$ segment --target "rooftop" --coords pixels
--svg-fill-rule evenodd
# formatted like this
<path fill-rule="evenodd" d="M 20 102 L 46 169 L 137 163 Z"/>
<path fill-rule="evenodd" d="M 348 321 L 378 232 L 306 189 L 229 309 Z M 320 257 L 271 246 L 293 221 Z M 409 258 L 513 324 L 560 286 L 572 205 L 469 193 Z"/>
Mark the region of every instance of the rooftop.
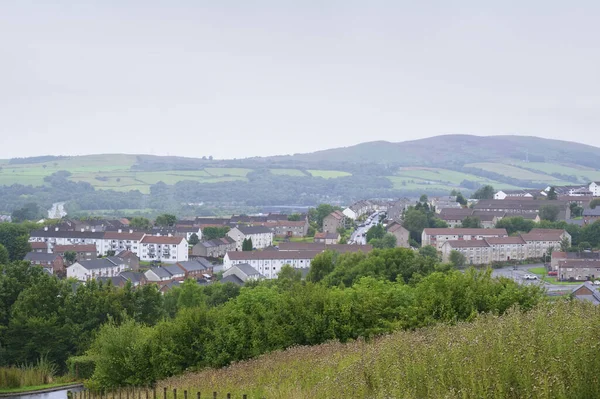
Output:
<path fill-rule="evenodd" d="M 141 243 L 146 244 L 158 244 L 177 245 L 181 243 L 184 239 L 183 237 L 177 237 L 171 236 L 173 237 L 165 236 L 145 236 L 141 241 Z"/>
<path fill-rule="evenodd" d="M 28 252 L 25 257 L 24 260 L 31 262 L 39 262 L 50 263 L 54 261 L 57 257 L 61 257 L 58 254 L 41 252 Z"/>
<path fill-rule="evenodd" d="M 263 226 L 262 226 L 238 226 L 237 229 L 245 235 L 260 234 L 268 234 L 273 232 L 268 228 Z"/>
<path fill-rule="evenodd" d="M 84 244 L 80 245 L 58 245 L 54 246 L 53 251 L 53 252 L 58 253 L 63 253 L 68 251 L 77 252 L 96 252 L 97 248 L 95 244 Z"/>
<path fill-rule="evenodd" d="M 506 229 L 499 229 L 469 228 L 425 228 L 424 230 L 425 234 L 430 235 L 479 235 L 486 236 L 501 235 L 508 236 Z"/>

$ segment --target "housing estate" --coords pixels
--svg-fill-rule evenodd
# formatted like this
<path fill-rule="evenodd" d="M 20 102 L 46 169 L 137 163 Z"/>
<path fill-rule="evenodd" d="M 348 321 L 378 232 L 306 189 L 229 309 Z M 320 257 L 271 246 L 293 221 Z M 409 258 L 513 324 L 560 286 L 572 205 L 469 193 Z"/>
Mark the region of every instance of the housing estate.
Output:
<path fill-rule="evenodd" d="M 188 260 L 188 245 L 187 241 L 184 237 L 166 236 L 150 236 L 146 235 L 140 242 L 141 248 L 140 259 L 143 261 L 159 261 L 167 263 L 174 263 Z"/>
<path fill-rule="evenodd" d="M 323 232 L 319 232 L 314 234 L 314 242 L 316 243 L 327 244 L 336 244 L 339 242 L 340 238 L 340 234 L 337 232 L 333 233 Z"/>
<path fill-rule="evenodd" d="M 262 226 L 266 227 L 272 231 L 276 237 L 283 237 L 287 238 L 296 237 L 305 237 L 308 231 L 309 225 L 308 220 L 304 220 L 296 221 L 280 220 L 274 221 L 269 221 L 262 224 Z"/>
<path fill-rule="evenodd" d="M 558 262 L 557 276 L 560 281 L 583 281 L 594 280 L 600 278 L 600 260 L 594 259 L 565 259 Z"/>
<path fill-rule="evenodd" d="M 541 190 L 537 189 L 519 189 L 515 190 L 500 190 L 494 194 L 494 199 L 499 200 L 503 200 L 507 198 L 512 199 L 516 198 L 529 199 L 533 199 L 537 197 L 537 196 L 541 196 Z"/>
<path fill-rule="evenodd" d="M 396 246 L 399 247 L 409 248 L 410 246 L 409 242 L 410 238 L 410 232 L 399 223 L 397 222 L 392 222 L 386 226 L 386 231 L 396 237 Z"/>
<path fill-rule="evenodd" d="M 327 215 L 323 220 L 323 232 L 333 233 L 338 232 L 338 229 L 345 228 L 346 221 L 346 217 L 341 211 L 337 210 Z"/>
<path fill-rule="evenodd" d="M 100 258 L 93 260 L 80 261 L 76 262 L 67 268 L 67 278 L 74 278 L 80 281 L 86 281 L 91 279 L 95 279 L 99 277 L 113 277 L 117 276 L 122 272 L 128 269 L 128 267 L 122 259 L 115 256 L 112 257 Z"/>
<path fill-rule="evenodd" d="M 227 235 L 226 237 L 206 241 L 202 241 L 196 244 L 192 249 L 192 256 L 212 257 L 211 258 L 223 257 L 227 252 L 236 250 L 236 241 Z"/>
<path fill-rule="evenodd" d="M 71 252 L 75 253 L 76 257 L 76 261 L 87 260 L 92 260 L 97 258 L 97 250 L 95 245 L 91 244 L 84 244 L 82 245 L 56 245 L 53 249 L 53 253 L 60 255 L 64 258 L 66 252 Z"/>
<path fill-rule="evenodd" d="M 440 250 L 442 249 L 442 245 L 447 241 L 458 241 L 481 240 L 484 238 L 499 237 L 508 237 L 508 232 L 504 229 L 494 229 L 472 228 L 424 228 L 422 235 L 422 246 L 431 245 Z"/>
<path fill-rule="evenodd" d="M 272 245 L 274 236 L 273 231 L 266 227 L 262 226 L 239 226 L 231 229 L 227 234 L 230 238 L 234 240 L 236 244 L 236 250 L 241 251 L 242 249 L 243 241 L 247 239 L 251 239 L 253 248 L 260 249 L 268 247 Z"/>
<path fill-rule="evenodd" d="M 64 260 L 62 256 L 58 254 L 38 252 L 28 252 L 23 260 L 30 262 L 31 265 L 37 265 L 42 267 L 53 273 L 64 273 Z"/>
<path fill-rule="evenodd" d="M 230 281 L 236 284 L 241 285 L 247 281 L 251 281 L 258 280 L 264 278 L 256 269 L 249 264 L 245 263 L 240 263 L 234 265 L 223 273 L 223 277 L 222 282 L 226 282 Z"/>
<path fill-rule="evenodd" d="M 548 205 L 553 205 L 559 208 L 558 220 L 567 220 L 571 218 L 570 211 L 569 202 L 556 200 L 551 201 L 530 199 L 526 200 L 520 199 L 506 199 L 502 200 L 480 200 L 473 208 L 480 211 L 496 211 L 509 213 L 514 215 L 538 213 L 543 206 Z"/>
<path fill-rule="evenodd" d="M 241 251 L 229 252 L 225 255 L 224 260 L 223 267 L 225 271 L 236 265 L 243 264 L 247 264 L 251 266 L 267 279 L 272 279 L 276 278 L 281 269 L 285 265 L 289 265 L 296 269 L 308 269 L 315 256 L 323 251 L 278 251 L 272 250 L 270 251 Z"/>

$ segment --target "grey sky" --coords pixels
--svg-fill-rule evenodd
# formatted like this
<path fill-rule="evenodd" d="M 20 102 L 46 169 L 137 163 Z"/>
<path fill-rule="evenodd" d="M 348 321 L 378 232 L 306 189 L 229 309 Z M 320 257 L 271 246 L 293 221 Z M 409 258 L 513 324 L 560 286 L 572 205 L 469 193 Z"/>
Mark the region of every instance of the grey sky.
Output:
<path fill-rule="evenodd" d="M 493 2 L 471 1 L 254 1 L 150 0 L 45 1 L 3 0 L 0 6 L 0 158 L 47 154 L 144 153 L 227 158 L 305 152 L 375 140 L 400 141 L 448 133 L 497 134 L 522 134 L 577 141 L 600 147 L 600 54 L 598 50 L 600 6 L 599 1 L 501 1 Z"/>

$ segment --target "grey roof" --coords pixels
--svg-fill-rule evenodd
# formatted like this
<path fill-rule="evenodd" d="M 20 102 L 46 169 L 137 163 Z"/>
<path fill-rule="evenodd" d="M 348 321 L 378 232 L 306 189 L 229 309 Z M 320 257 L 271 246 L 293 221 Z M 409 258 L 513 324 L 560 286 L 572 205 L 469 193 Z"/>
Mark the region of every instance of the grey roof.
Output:
<path fill-rule="evenodd" d="M 237 229 L 241 231 L 244 235 L 256 234 L 260 234 L 273 233 L 271 232 L 273 231 L 266 227 L 262 226 L 238 226 Z"/>
<path fill-rule="evenodd" d="M 600 216 L 600 206 L 595 207 L 597 208 L 589 209 L 584 209 L 583 214 L 584 218 L 586 216 Z"/>
<path fill-rule="evenodd" d="M 577 286 L 572 289 L 573 294 L 574 293 L 578 290 L 583 287 L 587 287 L 592 293 L 591 295 L 576 295 L 575 297 L 580 300 L 590 301 L 591 302 L 595 304 L 600 304 L 600 292 L 598 291 L 598 287 L 593 285 L 591 282 L 587 281 L 581 285 Z"/>
<path fill-rule="evenodd" d="M 232 267 L 236 267 L 241 271 L 248 276 L 260 275 L 260 273 L 248 263 L 240 263 L 242 264 L 237 264 Z"/>
<path fill-rule="evenodd" d="M 125 280 L 130 281 L 133 283 L 141 283 L 145 278 L 144 274 L 140 272 L 124 271 L 119 274 L 119 276 L 123 277 Z"/>
<path fill-rule="evenodd" d="M 108 277 L 98 277 L 97 280 L 106 284 L 110 282 L 115 286 L 119 286 L 122 284 L 126 283 L 127 280 L 123 277 L 119 275 L 118 276 Z"/>
<path fill-rule="evenodd" d="M 125 263 L 120 258 L 116 257 L 110 257 L 108 258 L 102 258 L 91 260 L 84 260 L 77 262 L 83 267 L 88 270 L 106 268 L 111 268 Z"/>
<path fill-rule="evenodd" d="M 176 265 L 170 265 L 168 266 L 163 266 L 162 268 L 164 269 L 172 275 L 185 274 L 185 271 L 178 266 Z"/>
<path fill-rule="evenodd" d="M 32 262 L 40 262 L 49 263 L 54 261 L 59 255 L 50 253 L 30 252 L 25 255 L 24 260 Z"/>
<path fill-rule="evenodd" d="M 203 271 L 208 269 L 209 268 L 212 268 L 212 266 L 208 261 L 208 267 L 206 263 L 207 263 L 206 259 L 202 258 L 198 258 L 198 259 L 181 262 L 176 263 L 180 266 L 180 267 L 189 272 L 196 271 Z"/>
<path fill-rule="evenodd" d="M 171 278 L 172 276 L 172 274 L 163 267 L 154 267 L 149 270 L 151 271 L 159 277 L 162 278 Z"/>
<path fill-rule="evenodd" d="M 244 284 L 243 280 L 242 280 L 238 277 L 235 275 L 233 274 L 222 278 L 220 281 L 220 282 L 224 284 L 229 282 L 240 286 L 243 286 Z"/>
<path fill-rule="evenodd" d="M 41 237 L 72 238 L 79 238 L 98 239 L 102 239 L 104 236 L 104 232 L 99 232 L 83 231 L 85 232 L 77 231 L 57 231 L 49 229 L 47 230 L 40 230 L 32 231 L 30 235 L 32 237 Z"/>
<path fill-rule="evenodd" d="M 196 245 L 201 245 L 205 247 L 205 248 L 209 248 L 223 246 L 229 245 L 235 243 L 235 240 L 227 236 L 226 237 L 205 241 L 200 242 Z"/>

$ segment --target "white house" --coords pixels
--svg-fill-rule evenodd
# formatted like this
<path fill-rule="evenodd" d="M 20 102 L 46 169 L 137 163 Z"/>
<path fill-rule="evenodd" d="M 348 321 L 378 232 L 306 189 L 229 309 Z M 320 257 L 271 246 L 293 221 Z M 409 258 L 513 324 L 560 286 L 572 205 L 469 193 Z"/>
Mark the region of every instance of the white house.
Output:
<path fill-rule="evenodd" d="M 600 182 L 591 182 L 589 186 L 589 191 L 591 192 L 594 197 L 600 197 Z"/>
<path fill-rule="evenodd" d="M 352 220 L 356 220 L 358 216 L 357 216 L 356 212 L 349 207 L 347 208 L 345 208 L 342 212 L 346 217 Z"/>
<path fill-rule="evenodd" d="M 175 263 L 188 260 L 188 242 L 184 237 L 154 236 L 147 235 L 140 241 L 141 249 L 140 260 L 145 261 L 161 261 L 167 263 Z"/>
<path fill-rule="evenodd" d="M 230 238 L 236 241 L 236 250 L 241 252 L 244 239 L 251 239 L 252 241 L 253 248 L 260 249 L 271 246 L 273 243 L 274 234 L 272 230 L 263 226 L 238 226 L 230 230 L 227 234 Z"/>
<path fill-rule="evenodd" d="M 233 266 L 227 270 L 223 274 L 223 278 L 231 276 L 235 276 L 244 282 L 249 281 L 258 280 L 264 277 L 254 268 L 250 265 L 246 263 L 241 263 Z"/>
<path fill-rule="evenodd" d="M 102 254 L 106 253 L 104 246 L 104 232 L 90 231 L 80 230 L 82 231 L 63 231 L 56 227 L 54 229 L 46 227 L 44 229 L 31 232 L 29 242 L 43 242 L 47 243 L 48 251 L 53 252 L 54 245 L 79 245 L 92 244 L 96 245 L 97 253 Z"/>
<path fill-rule="evenodd" d="M 312 261 L 316 255 L 323 251 L 300 251 L 241 251 L 229 252 L 225 255 L 223 266 L 224 270 L 228 270 L 234 266 L 241 264 L 248 264 L 258 271 L 259 273 L 267 279 L 272 279 L 276 278 L 281 269 L 285 265 L 289 265 L 297 269 L 308 269 Z"/>
<path fill-rule="evenodd" d="M 154 267 L 145 272 L 144 274 L 147 280 L 153 282 L 161 282 L 175 280 L 183 280 L 185 277 L 185 271 L 177 265 L 171 265 L 173 266 Z"/>
<path fill-rule="evenodd" d="M 503 200 L 508 197 L 513 198 L 534 198 L 534 197 L 533 193 L 537 191 L 535 190 L 524 190 L 520 189 L 522 190 L 501 190 L 495 193 L 493 199 L 499 200 Z"/>
<path fill-rule="evenodd" d="M 124 232 L 121 230 L 116 231 L 109 231 L 104 233 L 103 241 L 104 239 L 103 247 L 104 251 L 102 255 L 106 256 L 109 249 L 117 253 L 124 251 L 132 251 L 136 256 L 140 257 L 140 243 L 146 233 L 141 232 L 135 232 L 131 230 Z"/>
<path fill-rule="evenodd" d="M 100 277 L 111 277 L 118 276 L 123 271 L 129 268 L 123 259 L 116 257 L 109 257 L 92 260 L 76 262 L 67 268 L 67 278 L 74 278 L 80 281 L 86 281 L 90 279 L 94 279 Z"/>

